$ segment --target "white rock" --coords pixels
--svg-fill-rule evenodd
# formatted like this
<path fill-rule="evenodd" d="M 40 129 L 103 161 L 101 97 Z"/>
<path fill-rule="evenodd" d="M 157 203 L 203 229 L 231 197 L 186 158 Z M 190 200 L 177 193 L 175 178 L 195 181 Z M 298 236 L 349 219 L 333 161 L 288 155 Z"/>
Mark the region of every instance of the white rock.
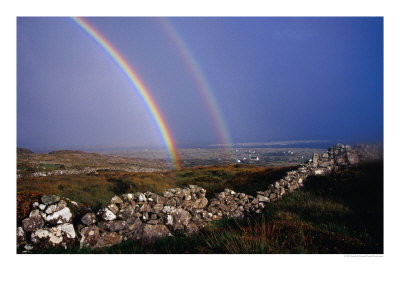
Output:
<path fill-rule="evenodd" d="M 32 206 L 34 207 L 32 208 L 38 208 L 39 207 L 39 203 L 38 202 L 34 202 Z"/>
<path fill-rule="evenodd" d="M 25 235 L 23 227 L 17 227 L 17 237 L 24 237 L 24 233 Z"/>
<path fill-rule="evenodd" d="M 103 213 L 102 216 L 104 220 L 108 220 L 109 221 L 114 220 L 116 219 L 116 215 L 107 208 L 105 208 Z"/>
<path fill-rule="evenodd" d="M 146 201 L 146 198 L 144 194 L 139 194 L 138 197 L 138 201 L 143 202 L 141 201 Z"/>
<path fill-rule="evenodd" d="M 58 226 L 56 227 L 59 227 L 59 231 L 60 230 L 66 234 L 68 238 L 75 238 L 76 236 L 76 234 L 73 225 L 69 223 L 66 223 L 64 224 Z"/>
<path fill-rule="evenodd" d="M 33 210 L 32 210 L 29 215 L 29 217 L 40 216 L 40 211 L 37 209 Z"/>
<path fill-rule="evenodd" d="M 169 225 L 173 225 L 173 219 L 172 215 L 168 215 L 167 218 L 167 223 L 165 224 Z"/>
<path fill-rule="evenodd" d="M 67 207 L 65 207 L 65 208 L 59 211 L 57 211 L 50 215 L 47 215 L 46 220 L 46 221 L 50 223 L 54 223 L 55 220 L 57 224 L 67 223 L 71 221 L 72 217 L 72 215 L 69 208 Z"/>
<path fill-rule="evenodd" d="M 55 212 L 56 210 L 56 205 L 52 204 L 53 205 L 47 206 L 49 207 L 45 210 L 46 214 L 51 214 Z"/>
<path fill-rule="evenodd" d="M 31 251 L 33 248 L 33 246 L 28 244 L 27 245 L 26 244 L 24 248 L 26 249 L 24 250 Z"/>
<path fill-rule="evenodd" d="M 46 205 L 42 204 L 40 204 L 39 207 L 40 210 L 42 211 L 46 209 Z"/>

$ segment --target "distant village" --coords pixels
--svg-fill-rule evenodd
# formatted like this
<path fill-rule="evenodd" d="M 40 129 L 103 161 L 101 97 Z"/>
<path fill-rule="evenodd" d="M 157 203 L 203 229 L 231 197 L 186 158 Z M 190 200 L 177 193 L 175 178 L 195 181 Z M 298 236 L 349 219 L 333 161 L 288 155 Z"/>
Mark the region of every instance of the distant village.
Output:
<path fill-rule="evenodd" d="M 283 161 L 290 162 L 296 162 L 303 161 L 313 154 L 309 151 L 303 151 L 305 150 L 298 151 L 288 150 L 282 151 L 277 149 L 275 152 L 270 149 L 261 148 L 256 150 L 250 149 L 235 149 L 234 152 L 236 159 L 236 163 L 249 164 L 261 164 L 266 163 Z"/>

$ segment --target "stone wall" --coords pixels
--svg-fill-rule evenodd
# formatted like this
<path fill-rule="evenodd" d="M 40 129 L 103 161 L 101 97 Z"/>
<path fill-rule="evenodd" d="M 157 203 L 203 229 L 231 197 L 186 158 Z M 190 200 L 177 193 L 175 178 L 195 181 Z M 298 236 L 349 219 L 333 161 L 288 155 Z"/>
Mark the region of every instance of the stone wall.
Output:
<path fill-rule="evenodd" d="M 382 148 L 362 145 L 357 145 L 353 148 L 339 144 L 331 147 L 320 155 L 314 153 L 313 157 L 307 162 L 302 164 L 295 170 L 287 172 L 284 177 L 270 185 L 263 191 L 259 191 L 255 197 L 227 189 L 214 195 L 211 199 L 206 199 L 206 190 L 195 185 L 190 185 L 184 189 L 178 188 L 170 189 L 159 195 L 149 192 L 119 195 L 112 198 L 108 206 L 96 212 L 88 212 L 79 220 L 74 220 L 68 205 L 78 205 L 69 199 L 56 196 L 42 196 L 41 201 L 34 203 L 29 217 L 22 221 L 22 226 L 17 228 L 17 245 L 28 251 L 34 247 L 43 248 L 54 246 L 67 247 L 78 244 L 82 247 L 100 248 L 114 245 L 124 240 L 141 240 L 149 242 L 159 237 L 170 236 L 178 232 L 190 234 L 195 233 L 211 221 L 218 220 L 225 217 L 232 218 L 242 218 L 249 213 L 261 213 L 268 203 L 278 200 L 284 195 L 301 187 L 308 176 L 315 175 L 326 175 L 334 171 L 355 165 L 366 160 L 382 158 Z"/>

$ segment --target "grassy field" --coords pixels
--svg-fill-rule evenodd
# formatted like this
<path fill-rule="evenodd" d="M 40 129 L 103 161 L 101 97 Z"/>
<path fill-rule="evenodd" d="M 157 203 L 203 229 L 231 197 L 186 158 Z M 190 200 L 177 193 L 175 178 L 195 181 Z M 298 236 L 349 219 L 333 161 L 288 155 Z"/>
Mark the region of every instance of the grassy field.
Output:
<path fill-rule="evenodd" d="M 210 196 L 214 193 L 222 191 L 226 188 L 231 188 L 238 192 L 242 192 L 254 195 L 256 191 L 265 189 L 269 183 L 283 176 L 291 167 L 266 167 L 235 165 L 230 166 L 198 167 L 178 171 L 133 173 L 120 171 L 99 171 L 99 174 L 86 174 L 38 177 L 25 177 L 17 179 L 17 192 L 33 192 L 45 194 L 55 194 L 66 197 L 83 204 L 87 204 L 94 208 L 99 208 L 107 205 L 112 196 L 119 194 L 130 192 L 138 192 L 151 191 L 159 194 L 170 188 L 177 187 L 182 187 L 192 184 L 196 184 L 205 188 Z"/>
<path fill-rule="evenodd" d="M 270 203 L 261 215 L 249 216 L 242 220 L 225 219 L 212 223 L 198 234 L 189 236 L 176 236 L 157 240 L 153 245 L 146 245 L 136 242 L 124 242 L 113 247 L 96 250 L 74 248 L 69 250 L 49 249 L 46 253 L 214 253 L 314 253 L 383 253 L 383 162 L 376 162 L 361 165 L 355 168 L 338 172 L 328 177 L 315 176 L 309 178 L 302 189 L 289 194 L 277 202 Z M 185 178 L 197 179 L 201 182 L 191 182 L 205 186 L 208 182 L 210 187 L 218 190 L 217 186 L 208 179 L 208 174 L 214 180 L 221 178 L 221 182 L 235 190 L 253 193 L 284 170 L 271 168 L 250 170 L 242 167 L 230 167 L 226 169 L 218 167 L 179 171 L 177 175 L 173 173 L 160 175 L 166 185 L 179 183 L 185 184 Z"/>

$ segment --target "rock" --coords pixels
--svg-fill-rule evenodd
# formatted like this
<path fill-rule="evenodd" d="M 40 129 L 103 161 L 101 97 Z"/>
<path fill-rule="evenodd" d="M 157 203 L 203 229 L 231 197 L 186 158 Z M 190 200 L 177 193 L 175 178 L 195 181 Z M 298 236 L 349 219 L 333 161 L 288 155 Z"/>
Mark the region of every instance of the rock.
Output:
<path fill-rule="evenodd" d="M 128 225 L 127 228 L 130 231 L 136 231 L 141 227 L 142 223 L 142 222 L 138 217 L 133 223 Z"/>
<path fill-rule="evenodd" d="M 114 232 L 122 230 L 126 228 L 126 221 L 120 220 L 113 220 L 115 221 L 102 222 L 98 223 L 98 226 L 104 230 L 112 231 Z"/>
<path fill-rule="evenodd" d="M 77 202 L 73 201 L 70 201 L 69 199 L 69 203 L 76 208 L 79 208 L 79 206 Z"/>
<path fill-rule="evenodd" d="M 170 198 L 174 196 L 174 194 L 170 191 L 166 190 L 168 191 L 166 191 L 163 193 L 163 197 L 168 198 Z"/>
<path fill-rule="evenodd" d="M 207 206 L 208 202 L 207 198 L 204 197 L 204 198 L 197 199 L 193 204 L 193 208 L 205 208 Z"/>
<path fill-rule="evenodd" d="M 36 246 L 40 248 L 47 248 L 51 246 L 60 246 L 66 248 L 73 245 L 75 242 L 76 234 L 74 228 L 72 224 L 67 223 L 63 224 L 50 228 L 43 228 L 36 231 L 32 233 L 31 238 L 32 243 Z"/>
<path fill-rule="evenodd" d="M 39 207 L 40 210 L 43 211 L 46 209 L 46 205 L 42 204 L 40 204 Z"/>
<path fill-rule="evenodd" d="M 115 220 L 117 218 L 115 214 L 110 210 L 107 208 L 105 208 L 101 216 L 102 216 L 103 219 L 108 221 Z"/>
<path fill-rule="evenodd" d="M 318 165 L 318 161 L 319 157 L 317 153 L 314 152 L 313 154 L 312 161 L 312 165 L 313 167 L 317 167 Z"/>
<path fill-rule="evenodd" d="M 24 227 L 17 227 L 17 245 L 20 245 L 26 242 L 26 234 L 23 228 Z"/>
<path fill-rule="evenodd" d="M 158 214 L 162 211 L 163 207 L 163 204 L 158 204 L 154 205 L 153 209 L 156 214 Z"/>
<path fill-rule="evenodd" d="M 97 243 L 100 237 L 99 228 L 96 226 L 90 226 L 84 228 L 80 231 L 81 237 L 80 244 L 80 248 L 87 247 L 94 247 Z"/>
<path fill-rule="evenodd" d="M 164 204 L 167 206 L 176 207 L 177 203 L 176 204 L 176 200 L 172 199 L 170 199 Z"/>
<path fill-rule="evenodd" d="M 270 199 L 267 197 L 260 195 L 258 195 L 256 199 L 260 202 L 270 202 Z"/>
<path fill-rule="evenodd" d="M 194 202 L 190 200 L 184 200 L 181 204 L 182 208 L 187 209 L 185 210 L 189 210 L 193 208 L 193 206 Z"/>
<path fill-rule="evenodd" d="M 358 154 L 347 152 L 347 157 L 346 157 L 348 162 L 349 162 L 350 165 L 354 165 L 359 163 L 359 159 L 357 155 Z"/>
<path fill-rule="evenodd" d="M 116 215 L 118 213 L 119 209 L 116 204 L 113 204 L 113 203 L 107 206 L 107 207 L 112 213 Z"/>
<path fill-rule="evenodd" d="M 122 209 L 120 209 L 118 216 L 120 218 L 124 220 L 128 220 L 130 218 L 134 216 L 135 212 L 135 211 L 131 205 L 128 205 Z"/>
<path fill-rule="evenodd" d="M 144 194 L 140 193 L 139 195 L 138 193 L 138 198 L 137 198 L 139 202 L 143 202 L 146 201 L 146 196 Z"/>
<path fill-rule="evenodd" d="M 32 245 L 28 244 L 27 243 L 24 247 L 24 248 L 27 252 L 31 252 L 29 251 L 33 250 L 34 247 Z"/>
<path fill-rule="evenodd" d="M 152 208 L 150 203 L 144 203 L 140 209 L 140 212 L 147 212 L 147 213 L 152 211 Z"/>
<path fill-rule="evenodd" d="M 118 233 L 114 232 L 103 232 L 94 247 L 95 248 L 111 247 L 111 246 L 115 245 L 121 241 L 122 241 L 122 238 Z"/>
<path fill-rule="evenodd" d="M 31 232 L 41 228 L 44 226 L 44 221 L 42 217 L 37 215 L 32 217 L 27 218 L 22 221 L 24 231 L 27 232 Z"/>
<path fill-rule="evenodd" d="M 195 224 L 191 222 L 190 222 L 185 229 L 186 233 L 190 234 L 194 234 L 198 232 L 199 231 L 199 227 Z"/>
<path fill-rule="evenodd" d="M 171 225 L 172 227 L 173 223 L 173 219 L 172 215 L 167 215 L 166 222 L 167 225 Z"/>
<path fill-rule="evenodd" d="M 63 200 L 61 200 L 57 203 L 56 207 L 56 211 L 58 211 L 64 209 L 66 206 L 67 208 L 67 202 Z"/>
<path fill-rule="evenodd" d="M 112 197 L 110 201 L 110 204 L 119 204 L 123 203 L 123 200 L 119 197 L 115 195 L 115 196 Z M 132 194 L 127 194 L 130 195 L 132 196 Z"/>
<path fill-rule="evenodd" d="M 150 241 L 154 241 L 155 239 L 167 236 L 173 236 L 165 225 L 156 225 L 144 224 L 143 228 L 142 239 L 149 242 Z"/>
<path fill-rule="evenodd" d="M 56 210 L 56 205 L 54 204 L 50 205 L 49 205 L 45 211 L 46 214 L 51 214 L 55 212 Z"/>
<path fill-rule="evenodd" d="M 29 215 L 29 217 L 40 216 L 40 212 L 39 209 L 34 209 L 36 210 L 32 210 Z"/>
<path fill-rule="evenodd" d="M 179 209 L 174 209 L 172 212 L 173 221 L 174 225 L 174 230 L 178 230 L 182 229 L 189 224 L 189 222 L 191 219 L 191 214 L 185 210 L 178 208 Z"/>
<path fill-rule="evenodd" d="M 271 193 L 270 196 L 269 195 L 271 201 L 275 201 L 277 197 L 278 196 L 274 193 Z"/>
<path fill-rule="evenodd" d="M 253 199 L 255 200 L 252 200 L 251 204 L 254 205 L 258 204 L 259 202 L 259 200 L 257 199 Z"/>
<path fill-rule="evenodd" d="M 71 222 L 72 218 L 72 213 L 71 213 L 69 208 L 67 207 L 66 207 L 61 210 L 57 211 L 56 211 L 52 214 L 46 216 L 46 222 L 50 223 L 51 224 L 58 224 L 67 223 Z"/>
<path fill-rule="evenodd" d="M 313 169 L 313 174 L 316 175 L 324 175 L 326 171 L 324 169 L 318 168 L 317 169 Z"/>
<path fill-rule="evenodd" d="M 55 195 L 43 195 L 41 198 L 41 202 L 46 205 L 52 204 L 60 201 L 62 199 L 59 196 Z"/>
<path fill-rule="evenodd" d="M 91 212 L 88 212 L 90 213 L 86 213 L 81 219 L 81 222 L 85 225 L 91 225 L 96 223 L 97 222 L 97 218 L 95 214 Z"/>

